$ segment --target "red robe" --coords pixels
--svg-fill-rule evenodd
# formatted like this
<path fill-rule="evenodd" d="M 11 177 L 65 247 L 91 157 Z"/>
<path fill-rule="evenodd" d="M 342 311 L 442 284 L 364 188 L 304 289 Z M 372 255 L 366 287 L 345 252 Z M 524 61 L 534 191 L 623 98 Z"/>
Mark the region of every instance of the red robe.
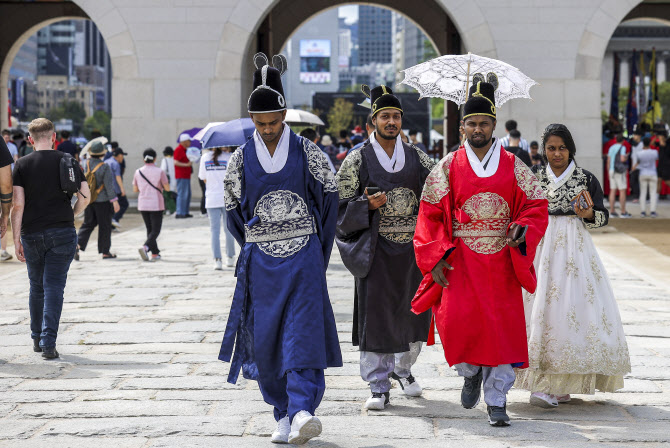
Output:
<path fill-rule="evenodd" d="M 433 169 L 424 186 L 414 239 L 415 252 L 418 265 L 424 275 L 424 280 L 412 303 L 413 312 L 420 313 L 432 307 L 436 325 L 440 335 L 447 362 L 452 365 L 464 362 L 475 365 L 492 366 L 515 364 L 527 367 L 528 358 L 522 287 L 531 292 L 536 289 L 536 277 L 533 265 L 536 248 L 544 234 L 548 223 L 548 203 L 538 181 L 527 166 L 512 154 L 501 149 L 500 161 L 495 175 L 485 178 L 478 177 L 470 166 L 465 149 L 450 153 Z M 525 244 L 513 249 L 506 245 L 505 236 L 512 222 L 528 226 Z M 445 273 L 450 286 L 444 289 L 433 283 L 430 271 L 448 253 L 447 262 L 455 268 Z"/>

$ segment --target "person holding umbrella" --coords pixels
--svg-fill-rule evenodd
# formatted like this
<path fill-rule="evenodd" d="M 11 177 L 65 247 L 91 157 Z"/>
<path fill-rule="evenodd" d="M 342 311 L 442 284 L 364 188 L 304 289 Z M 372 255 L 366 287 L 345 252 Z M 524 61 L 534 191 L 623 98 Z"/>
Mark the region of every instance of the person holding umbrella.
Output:
<path fill-rule="evenodd" d="M 187 150 L 190 146 L 191 142 L 191 137 L 186 133 L 182 133 L 179 137 L 179 145 L 175 148 L 173 157 L 175 169 L 175 177 L 177 180 L 177 206 L 175 218 L 179 219 L 184 218 L 192 218 L 193 216 L 189 212 L 191 197 L 191 185 L 192 163 L 187 156 Z"/>
<path fill-rule="evenodd" d="M 524 163 L 511 153 L 504 150 L 499 140 L 493 137 L 496 124 L 495 92 L 497 84 L 496 74 L 488 73 L 488 82 L 480 80 L 472 85 L 465 105 L 462 124 L 466 137 L 463 147 L 447 155 L 430 173 L 423 190 L 414 239 L 416 261 L 425 277 L 412 303 L 412 310 L 417 314 L 432 308 L 447 362 L 465 379 L 461 395 L 462 406 L 470 410 L 479 403 L 483 383 L 489 422 L 491 426 L 509 426 L 509 418 L 506 412 L 507 393 L 515 381 L 515 367 L 528 368 L 528 354 L 522 288 L 532 293 L 536 288 L 537 282 L 533 263 L 536 249 L 545 232 L 548 222 L 547 200 L 538 180 Z"/>
<path fill-rule="evenodd" d="M 273 407 L 277 426 L 270 439 L 275 443 L 303 444 L 321 433 L 322 424 L 314 414 L 325 392 L 324 368 L 343 366 L 334 316 L 328 294 L 326 272 L 333 243 L 337 216 L 337 185 L 323 152 L 309 140 L 298 136 L 285 123 L 286 105 L 281 78 L 288 64 L 284 56 L 275 56 L 271 67 L 265 54 L 259 53 L 253 57 L 257 68 L 253 76 L 253 90 L 248 101 L 248 110 L 255 127 L 253 137 L 232 154 L 226 170 L 224 189 L 228 228 L 241 247 L 236 269 L 237 283 L 219 356 L 221 361 L 232 362 L 227 380 L 234 385 L 241 369 L 245 378 L 257 380 L 264 401 Z"/>

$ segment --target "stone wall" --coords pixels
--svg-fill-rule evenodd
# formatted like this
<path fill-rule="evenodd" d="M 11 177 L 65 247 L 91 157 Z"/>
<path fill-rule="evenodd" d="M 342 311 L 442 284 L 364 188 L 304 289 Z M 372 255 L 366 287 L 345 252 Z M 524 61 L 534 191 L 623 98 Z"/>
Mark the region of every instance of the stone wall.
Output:
<path fill-rule="evenodd" d="M 182 129 L 241 116 L 249 87 L 248 80 L 242 80 L 243 64 L 256 49 L 255 33 L 267 13 L 279 0 L 176 0 L 169 2 L 158 0 L 74 0 L 97 24 L 108 46 L 112 60 L 113 78 L 113 112 L 112 127 L 115 139 L 129 151 L 129 172 L 140 164 L 140 151 L 149 145 L 159 150 L 166 145 L 174 146 L 177 133 Z M 481 55 L 500 58 L 519 68 L 542 84 L 531 89 L 535 101 L 513 100 L 499 109 L 499 135 L 504 135 L 503 122 L 510 117 L 515 118 L 524 137 L 537 140 L 546 124 L 560 121 L 571 128 L 578 144 L 578 157 L 582 165 L 600 175 L 600 81 L 602 61 L 609 38 L 618 24 L 641 0 L 465 0 L 435 0 L 441 3 L 460 33 L 465 50 Z"/>

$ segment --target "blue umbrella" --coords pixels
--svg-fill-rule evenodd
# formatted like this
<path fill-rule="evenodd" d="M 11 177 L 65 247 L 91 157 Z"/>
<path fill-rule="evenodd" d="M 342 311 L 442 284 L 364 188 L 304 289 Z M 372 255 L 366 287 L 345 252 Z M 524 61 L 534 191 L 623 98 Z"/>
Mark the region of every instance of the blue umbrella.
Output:
<path fill-rule="evenodd" d="M 199 128 L 196 127 L 183 131 L 178 134 L 178 138 L 183 134 L 187 134 L 191 137 L 193 137 L 203 128 Z M 198 140 L 191 140 L 191 145 L 192 147 L 201 148 L 201 142 Z M 177 143 L 179 143 L 179 138 L 178 140 L 177 138 Z"/>
<path fill-rule="evenodd" d="M 202 144 L 203 148 L 208 148 L 238 146 L 245 144 L 248 139 L 252 136 L 255 129 L 253 122 L 250 118 L 242 118 L 226 122 L 226 123 L 213 127 L 206 133 L 202 139 Z"/>

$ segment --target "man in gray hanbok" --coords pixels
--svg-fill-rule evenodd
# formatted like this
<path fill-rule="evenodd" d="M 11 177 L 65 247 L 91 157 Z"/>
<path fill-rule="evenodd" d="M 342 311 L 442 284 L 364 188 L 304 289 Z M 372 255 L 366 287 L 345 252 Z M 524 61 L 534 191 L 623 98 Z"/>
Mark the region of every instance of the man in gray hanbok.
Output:
<path fill-rule="evenodd" d="M 422 275 L 417 267 L 412 242 L 423 184 L 434 164 L 426 153 L 402 141 L 399 134 L 402 127 L 402 106 L 389 87 L 380 86 L 363 92 L 371 98 L 371 114 L 375 131 L 360 149 L 352 150 L 346 158 L 337 176 L 340 196 L 336 241 L 344 263 L 355 278 L 354 316 L 352 341 L 360 350 L 360 369 L 363 380 L 369 382 L 372 394 L 366 403 L 366 408 L 381 410 L 389 403 L 390 377 L 398 381 L 404 393 L 410 396 L 419 396 L 423 391 L 410 372 L 428 335 L 431 316 L 430 311 L 417 316 L 411 310 L 411 301 L 422 279 Z"/>

